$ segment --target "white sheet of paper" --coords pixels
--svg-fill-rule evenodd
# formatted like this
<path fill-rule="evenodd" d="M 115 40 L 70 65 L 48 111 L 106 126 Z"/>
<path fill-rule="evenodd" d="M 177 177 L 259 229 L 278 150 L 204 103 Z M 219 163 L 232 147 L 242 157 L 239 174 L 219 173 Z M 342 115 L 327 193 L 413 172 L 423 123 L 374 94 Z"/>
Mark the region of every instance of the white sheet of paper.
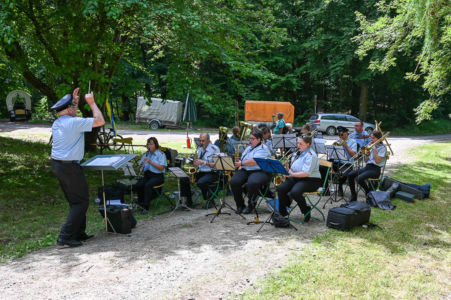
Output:
<path fill-rule="evenodd" d="M 123 160 L 124 158 L 125 157 L 116 156 L 114 157 L 100 157 L 95 159 L 86 165 L 89 166 L 111 166 Z"/>

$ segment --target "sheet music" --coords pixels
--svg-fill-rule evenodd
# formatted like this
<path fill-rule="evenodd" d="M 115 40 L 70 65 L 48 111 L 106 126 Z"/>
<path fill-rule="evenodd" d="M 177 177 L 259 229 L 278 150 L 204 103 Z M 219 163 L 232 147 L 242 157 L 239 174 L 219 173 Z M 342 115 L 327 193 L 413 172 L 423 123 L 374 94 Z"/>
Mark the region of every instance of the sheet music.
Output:
<path fill-rule="evenodd" d="M 342 146 L 337 146 L 330 145 L 326 146 L 329 159 L 333 159 L 343 161 L 347 161 L 349 160 L 346 154 L 346 151 L 344 147 Z"/>
<path fill-rule="evenodd" d="M 318 154 L 326 154 L 326 148 L 325 144 L 326 140 L 324 139 L 314 138 L 312 142 L 312 147 L 314 151 Z"/>
<path fill-rule="evenodd" d="M 112 156 L 114 157 L 99 157 L 85 165 L 88 166 L 111 166 L 115 164 L 116 164 L 124 159 L 124 157 L 116 156 Z"/>
<path fill-rule="evenodd" d="M 137 176 L 132 164 L 132 163 L 129 162 L 127 163 L 122 167 L 124 174 L 124 176 L 133 176 L 133 177 Z"/>
<path fill-rule="evenodd" d="M 189 178 L 189 177 L 181 168 L 177 167 L 169 167 L 171 168 L 167 168 L 178 178 Z"/>
<path fill-rule="evenodd" d="M 235 171 L 236 168 L 235 168 L 232 157 L 228 156 L 225 157 L 221 156 L 216 156 L 214 159 L 215 166 L 217 170 L 234 171 Z"/>
<path fill-rule="evenodd" d="M 278 135 L 273 135 L 272 140 L 274 149 L 279 148 L 296 148 L 297 146 L 296 139 L 296 135 L 294 134 L 276 134 Z"/>

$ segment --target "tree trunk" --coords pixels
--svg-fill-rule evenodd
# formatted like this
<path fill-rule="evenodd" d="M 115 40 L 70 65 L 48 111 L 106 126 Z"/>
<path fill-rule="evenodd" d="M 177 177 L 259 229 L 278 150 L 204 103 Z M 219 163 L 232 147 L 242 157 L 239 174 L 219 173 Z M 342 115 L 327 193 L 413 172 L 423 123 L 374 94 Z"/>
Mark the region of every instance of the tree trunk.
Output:
<path fill-rule="evenodd" d="M 360 103 L 359 116 L 362 121 L 366 121 L 367 116 L 368 100 L 368 86 L 367 82 L 361 82 L 360 87 Z"/>

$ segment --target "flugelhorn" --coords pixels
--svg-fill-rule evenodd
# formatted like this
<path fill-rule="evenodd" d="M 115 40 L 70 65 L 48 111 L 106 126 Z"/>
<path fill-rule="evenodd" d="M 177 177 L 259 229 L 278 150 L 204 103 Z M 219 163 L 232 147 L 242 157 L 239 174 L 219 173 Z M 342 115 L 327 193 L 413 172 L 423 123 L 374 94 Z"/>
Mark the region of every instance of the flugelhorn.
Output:
<path fill-rule="evenodd" d="M 342 146 L 351 138 L 348 134 L 348 137 L 344 140 L 338 140 L 333 143 L 334 146 Z"/>

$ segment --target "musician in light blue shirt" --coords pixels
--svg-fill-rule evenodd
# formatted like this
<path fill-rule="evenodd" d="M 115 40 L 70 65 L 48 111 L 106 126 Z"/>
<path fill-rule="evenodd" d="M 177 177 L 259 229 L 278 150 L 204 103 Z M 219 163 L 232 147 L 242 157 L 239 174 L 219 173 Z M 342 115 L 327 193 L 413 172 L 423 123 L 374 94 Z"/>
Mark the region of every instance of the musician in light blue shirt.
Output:
<path fill-rule="evenodd" d="M 209 191 L 209 187 L 213 186 L 214 182 L 218 180 L 218 175 L 215 169 L 214 159 L 220 152 L 219 148 L 211 143 L 209 133 L 204 133 L 200 135 L 200 140 L 201 146 L 198 150 L 198 157 L 193 161 L 194 165 L 198 170 L 196 177 L 198 187 L 201 189 L 203 197 L 207 201 L 210 199 L 211 195 Z M 214 206 L 214 201 L 212 203 Z"/>
<path fill-rule="evenodd" d="M 148 151 L 142 155 L 139 165 L 140 169 L 144 172 L 143 177 L 137 182 L 138 198 L 138 202 L 143 208 L 142 213 L 147 213 L 150 207 L 150 201 L 158 196 L 157 191 L 159 188 L 155 189 L 154 187 L 158 186 L 164 183 L 164 177 L 165 169 L 167 166 L 167 159 L 165 154 L 160 149 L 158 141 L 155 137 L 148 138 L 146 146 Z"/>
<path fill-rule="evenodd" d="M 357 143 L 354 139 L 350 137 L 348 129 L 339 125 L 337 128 L 339 137 L 340 139 L 335 143 L 342 144 L 344 151 L 345 155 L 348 160 L 333 160 L 333 169 L 337 175 L 340 173 L 340 169 L 347 172 L 338 178 L 338 184 L 339 182 L 337 193 L 338 196 L 343 197 L 343 185 L 346 181 L 348 172 L 352 171 L 352 167 L 353 159 L 351 159 L 357 152 Z M 323 166 L 320 166 L 321 177 L 323 182 L 327 173 L 327 167 Z M 325 195 L 330 195 L 329 188 L 330 177 L 326 187 Z"/>
<path fill-rule="evenodd" d="M 363 130 L 363 126 L 364 126 L 362 121 L 359 121 L 355 123 L 355 130 L 350 136 L 356 141 L 359 146 L 359 149 L 364 146 L 371 142 L 371 138 L 370 140 L 370 135 L 367 131 Z"/>
<path fill-rule="evenodd" d="M 273 147 L 271 136 L 271 132 L 269 128 L 265 126 L 261 127 L 261 129 L 262 132 L 265 145 L 267 146 L 271 154 L 271 156 L 275 156 L 276 155 L 275 151 Z"/>
<path fill-rule="evenodd" d="M 350 201 L 357 201 L 357 194 L 355 188 L 355 180 L 357 179 L 358 184 L 362 187 L 366 195 L 371 191 L 365 181 L 369 178 L 378 178 L 381 172 L 381 168 L 385 165 L 386 161 L 386 157 L 387 151 L 386 147 L 381 142 L 370 149 L 370 155 L 365 157 L 365 160 L 367 163 L 365 167 L 361 169 L 351 171 L 347 176 L 351 193 L 351 197 Z M 376 143 L 383 135 L 378 131 L 373 131 L 371 135 L 371 144 Z"/>
<path fill-rule="evenodd" d="M 264 144 L 262 131 L 254 129 L 249 136 L 250 145 L 244 151 L 240 160 L 235 161 L 235 166 L 240 169 L 232 176 L 231 183 L 232 190 L 237 207 L 237 213 L 243 213 L 248 214 L 252 212 L 255 206 L 255 201 L 259 191 L 264 185 L 269 184 L 271 178 L 271 174 L 262 171 L 253 158 L 270 158 L 271 156 L 270 152 L 267 146 Z M 243 186 L 247 181 L 247 186 L 246 188 L 249 201 L 247 207 L 245 206 L 243 196 Z"/>
<path fill-rule="evenodd" d="M 310 213 L 311 207 L 307 205 L 303 193 L 316 191 L 321 185 L 321 175 L 319 171 L 319 160 L 316 153 L 311 149 L 312 137 L 308 135 L 304 135 L 298 138 L 298 151 L 291 157 L 290 164 L 289 174 L 284 182 L 277 187 L 279 199 L 279 212 L 283 217 L 288 215 L 286 208 L 291 205 L 291 200 L 288 195 L 291 191 L 291 196 L 296 201 L 299 206 L 301 211 L 304 215 L 304 221 L 307 222 L 310 220 Z"/>

